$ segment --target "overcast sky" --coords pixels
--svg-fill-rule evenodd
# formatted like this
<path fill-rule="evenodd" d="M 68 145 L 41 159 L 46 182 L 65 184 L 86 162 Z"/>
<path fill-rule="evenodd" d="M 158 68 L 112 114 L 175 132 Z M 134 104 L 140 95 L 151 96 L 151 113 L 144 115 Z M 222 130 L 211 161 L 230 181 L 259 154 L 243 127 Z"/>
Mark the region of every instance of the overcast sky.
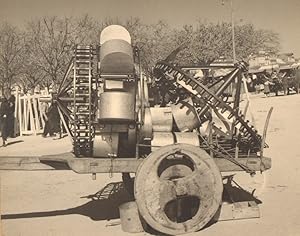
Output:
<path fill-rule="evenodd" d="M 106 17 L 117 17 L 124 19 L 133 16 L 140 17 L 146 23 L 153 23 L 160 19 L 164 19 L 170 24 L 176 27 L 186 24 L 193 24 L 198 18 L 213 22 L 224 21 L 230 21 L 230 0 L 224 0 L 224 5 L 222 5 L 222 0 L 47 0 L 0 0 L 0 19 L 21 26 L 26 20 L 45 15 L 72 16 L 79 16 L 87 13 L 100 20 Z M 233 0 L 235 20 L 236 24 L 247 23 L 252 23 L 258 28 L 271 29 L 279 33 L 282 47 L 281 52 L 294 52 L 297 57 L 300 57 L 300 0 Z"/>

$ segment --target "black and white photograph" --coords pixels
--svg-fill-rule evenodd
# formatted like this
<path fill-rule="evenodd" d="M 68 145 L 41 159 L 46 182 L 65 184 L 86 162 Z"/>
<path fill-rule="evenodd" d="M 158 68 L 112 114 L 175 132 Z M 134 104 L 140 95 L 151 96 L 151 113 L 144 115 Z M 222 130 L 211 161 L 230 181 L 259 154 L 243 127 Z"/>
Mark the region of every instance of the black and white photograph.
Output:
<path fill-rule="evenodd" d="M 0 236 L 85 236 L 142 235 L 261 236 L 300 236 L 300 141 L 300 0 L 295 0 L 45 0 L 0 0 Z"/>

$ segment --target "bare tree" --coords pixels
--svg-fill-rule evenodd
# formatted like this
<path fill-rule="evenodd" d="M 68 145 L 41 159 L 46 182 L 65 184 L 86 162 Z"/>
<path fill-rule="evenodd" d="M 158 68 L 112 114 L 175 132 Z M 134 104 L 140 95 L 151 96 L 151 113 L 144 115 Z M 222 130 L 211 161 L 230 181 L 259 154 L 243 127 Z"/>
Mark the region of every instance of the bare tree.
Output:
<path fill-rule="evenodd" d="M 132 44 L 140 49 L 141 59 L 142 64 L 145 70 L 151 73 L 152 68 L 158 60 L 162 60 L 169 56 L 171 52 L 179 46 L 179 44 L 173 34 L 173 30 L 167 23 L 163 21 L 159 21 L 155 24 L 148 25 L 143 23 L 139 18 L 131 18 L 125 22 L 124 25 L 128 30 L 132 38 Z"/>
<path fill-rule="evenodd" d="M 12 26 L 7 23 L 3 23 L 0 27 L 0 88 L 3 95 L 11 92 L 12 86 L 16 81 L 18 77 L 22 72 L 22 62 L 23 64 L 22 57 L 23 47 L 22 34 L 17 28 Z"/>
<path fill-rule="evenodd" d="M 50 81 L 47 77 L 47 75 L 39 66 L 34 59 L 32 51 L 28 50 L 25 50 L 26 57 L 24 59 L 22 67 L 22 73 L 19 78 L 17 82 L 17 83 L 22 89 L 25 94 L 29 91 L 34 89 L 39 85 L 45 86 L 45 81 L 47 84 L 47 80 L 49 83 Z"/>
<path fill-rule="evenodd" d="M 157 61 L 166 59 L 179 64 L 190 64 L 209 63 L 221 56 L 228 58 L 232 58 L 231 24 L 227 23 L 210 23 L 198 21 L 196 25 L 186 25 L 181 28 L 174 29 L 164 21 L 159 21 L 155 24 L 145 24 L 138 18 L 131 18 L 123 22 L 116 18 L 107 18 L 100 23 L 87 15 L 78 18 L 70 17 L 44 17 L 28 22 L 24 33 L 6 23 L 0 24 L 0 88 L 3 92 L 10 89 L 13 84 L 18 84 L 26 91 L 38 85 L 44 86 L 49 88 L 51 84 L 59 84 L 73 53 L 73 49 L 76 44 L 98 44 L 100 31 L 109 24 L 121 24 L 130 32 L 132 39 L 132 45 L 140 48 L 141 61 L 144 69 L 151 73 L 153 67 Z M 258 30 L 251 24 L 236 25 L 236 51 L 238 59 L 246 59 L 249 55 L 262 50 L 275 53 L 279 50 L 279 41 L 277 33 L 267 30 Z"/>
<path fill-rule="evenodd" d="M 86 15 L 79 18 L 72 18 L 44 17 L 35 21 L 29 22 L 27 26 L 27 47 L 30 51 L 29 53 L 32 57 L 32 61 L 38 71 L 42 71 L 42 80 L 40 81 L 44 86 L 48 87 L 52 84 L 58 84 L 62 78 L 68 64 L 70 60 L 73 49 L 76 44 L 93 44 L 97 39 L 97 33 L 96 24 L 92 19 Z"/>

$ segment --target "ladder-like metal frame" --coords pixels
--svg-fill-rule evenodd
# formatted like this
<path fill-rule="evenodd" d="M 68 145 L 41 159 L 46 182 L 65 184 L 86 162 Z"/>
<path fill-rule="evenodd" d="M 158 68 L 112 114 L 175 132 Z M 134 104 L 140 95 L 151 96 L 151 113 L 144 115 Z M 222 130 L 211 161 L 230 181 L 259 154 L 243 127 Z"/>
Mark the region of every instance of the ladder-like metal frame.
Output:
<path fill-rule="evenodd" d="M 226 79 L 224 79 L 224 83 L 219 87 L 215 94 L 204 85 L 182 70 L 166 62 L 163 61 L 156 64 L 154 69 L 154 73 L 158 78 L 166 80 L 172 85 L 176 87 L 180 86 L 190 93 L 193 98 L 198 99 L 205 101 L 205 105 L 196 109 L 197 114 L 200 120 L 202 120 L 209 109 L 209 108 L 216 109 L 222 113 L 229 112 L 228 119 L 235 118 L 233 124 L 235 127 L 240 124 L 239 130 L 242 138 L 243 138 L 249 142 L 251 146 L 259 148 L 261 143 L 261 136 L 257 132 L 254 127 L 249 125 L 249 121 L 244 119 L 246 118 L 243 115 L 236 106 L 233 108 L 229 105 L 223 101 L 222 94 L 225 90 L 233 81 L 239 74 L 242 70 L 245 70 L 245 65 L 242 63 L 238 64 L 236 68 L 230 73 Z"/>
<path fill-rule="evenodd" d="M 75 49 L 75 55 L 73 65 L 74 65 L 73 82 L 73 105 L 74 127 L 74 134 L 73 138 L 74 146 L 74 152 L 76 156 L 92 156 L 93 142 L 93 129 L 92 125 L 93 116 L 92 118 L 93 108 L 92 99 L 93 65 L 93 50 L 92 46 L 77 46 Z"/>

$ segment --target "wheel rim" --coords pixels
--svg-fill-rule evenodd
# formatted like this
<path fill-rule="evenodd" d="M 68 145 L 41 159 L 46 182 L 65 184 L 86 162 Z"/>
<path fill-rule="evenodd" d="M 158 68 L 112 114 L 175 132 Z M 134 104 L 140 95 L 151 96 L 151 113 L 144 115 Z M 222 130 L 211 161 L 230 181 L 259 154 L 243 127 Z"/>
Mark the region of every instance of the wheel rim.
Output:
<path fill-rule="evenodd" d="M 203 150 L 195 146 L 184 144 L 177 144 L 164 147 L 150 154 L 139 167 L 136 175 L 135 186 L 135 197 L 140 212 L 142 216 L 149 225 L 160 232 L 173 235 L 197 231 L 204 227 L 213 217 L 218 209 L 221 203 L 223 187 L 221 175 L 213 159 Z"/>

